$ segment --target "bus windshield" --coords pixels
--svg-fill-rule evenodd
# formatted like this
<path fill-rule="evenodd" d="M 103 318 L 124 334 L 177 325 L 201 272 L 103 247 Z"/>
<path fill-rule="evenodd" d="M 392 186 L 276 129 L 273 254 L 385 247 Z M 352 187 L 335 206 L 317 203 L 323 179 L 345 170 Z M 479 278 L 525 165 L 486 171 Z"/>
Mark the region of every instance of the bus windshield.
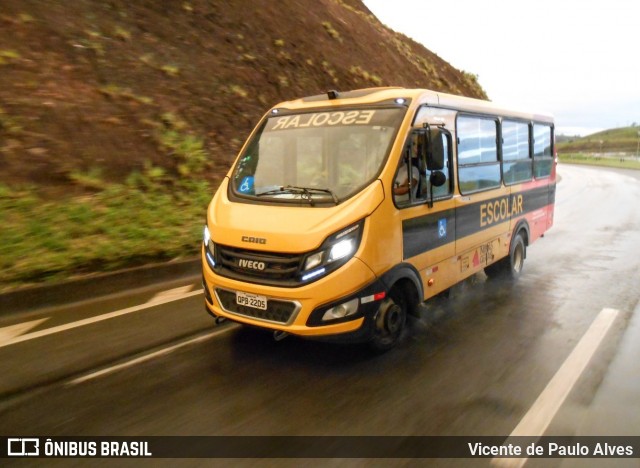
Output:
<path fill-rule="evenodd" d="M 364 109 L 336 110 L 271 116 L 267 119 L 239 158 L 233 173 L 231 187 L 234 194 L 246 198 L 272 203 L 294 203 L 310 206 L 341 203 L 368 185 L 378 176 L 405 112 L 406 108 L 368 108 Z"/>

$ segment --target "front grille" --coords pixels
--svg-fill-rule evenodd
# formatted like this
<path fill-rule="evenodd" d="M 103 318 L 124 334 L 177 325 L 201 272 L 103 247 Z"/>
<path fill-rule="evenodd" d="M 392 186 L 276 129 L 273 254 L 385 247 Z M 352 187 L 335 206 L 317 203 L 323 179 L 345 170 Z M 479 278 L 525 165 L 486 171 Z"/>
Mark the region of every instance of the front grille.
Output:
<path fill-rule="evenodd" d="M 304 254 L 286 254 L 256 251 L 215 244 L 216 258 L 216 273 L 231 278 L 271 285 L 294 286 L 300 285 L 298 279 Z M 260 268 L 253 268 L 249 265 L 259 266 Z"/>
<path fill-rule="evenodd" d="M 284 324 L 288 323 L 293 317 L 298 308 L 298 304 L 294 302 L 272 299 L 268 299 L 267 304 L 267 309 L 263 310 L 237 304 L 235 292 L 219 288 L 216 288 L 216 295 L 224 310 L 228 312 L 265 321 L 274 322 Z"/>

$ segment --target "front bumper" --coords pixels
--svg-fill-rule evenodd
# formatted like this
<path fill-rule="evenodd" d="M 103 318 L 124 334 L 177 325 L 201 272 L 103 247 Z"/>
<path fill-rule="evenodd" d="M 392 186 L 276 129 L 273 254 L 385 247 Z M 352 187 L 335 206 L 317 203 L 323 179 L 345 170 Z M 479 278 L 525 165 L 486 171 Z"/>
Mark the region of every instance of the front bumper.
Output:
<path fill-rule="evenodd" d="M 381 300 L 387 292 L 384 285 L 362 261 L 354 257 L 338 270 L 317 281 L 298 288 L 286 288 L 253 284 L 219 276 L 210 269 L 207 262 L 203 259 L 203 281 L 207 310 L 212 316 L 225 318 L 240 323 L 273 330 L 278 330 L 303 337 L 345 341 L 367 341 L 373 332 L 374 316 Z M 322 318 L 328 309 L 357 298 L 359 307 L 355 313 L 347 317 L 323 321 Z M 268 306 L 263 309 L 253 308 L 236 304 L 236 292 L 266 298 Z"/>

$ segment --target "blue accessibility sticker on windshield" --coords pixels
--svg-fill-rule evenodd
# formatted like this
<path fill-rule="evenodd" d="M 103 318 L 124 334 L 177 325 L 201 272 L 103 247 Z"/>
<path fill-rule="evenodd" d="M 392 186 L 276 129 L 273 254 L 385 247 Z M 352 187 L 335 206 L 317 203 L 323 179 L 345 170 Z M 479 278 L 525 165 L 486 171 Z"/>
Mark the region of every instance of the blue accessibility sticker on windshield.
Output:
<path fill-rule="evenodd" d="M 253 191 L 254 185 L 254 177 L 252 176 L 248 176 L 244 177 L 240 185 L 239 190 L 242 193 L 249 193 Z"/>

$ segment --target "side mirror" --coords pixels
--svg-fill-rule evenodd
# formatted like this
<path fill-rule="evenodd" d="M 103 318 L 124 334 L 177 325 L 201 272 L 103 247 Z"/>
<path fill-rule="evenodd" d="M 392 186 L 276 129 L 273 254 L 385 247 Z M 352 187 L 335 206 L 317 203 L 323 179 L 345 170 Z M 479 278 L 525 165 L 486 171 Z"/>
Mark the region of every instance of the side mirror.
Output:
<path fill-rule="evenodd" d="M 442 186 L 446 183 L 447 179 L 445 175 L 442 171 L 438 170 L 435 170 L 431 173 L 430 178 L 430 182 L 434 187 L 438 187 Z"/>
<path fill-rule="evenodd" d="M 444 167 L 446 144 L 446 134 L 439 128 L 429 128 L 428 131 L 429 143 L 427 151 L 427 169 L 431 171 L 441 171 Z"/>

